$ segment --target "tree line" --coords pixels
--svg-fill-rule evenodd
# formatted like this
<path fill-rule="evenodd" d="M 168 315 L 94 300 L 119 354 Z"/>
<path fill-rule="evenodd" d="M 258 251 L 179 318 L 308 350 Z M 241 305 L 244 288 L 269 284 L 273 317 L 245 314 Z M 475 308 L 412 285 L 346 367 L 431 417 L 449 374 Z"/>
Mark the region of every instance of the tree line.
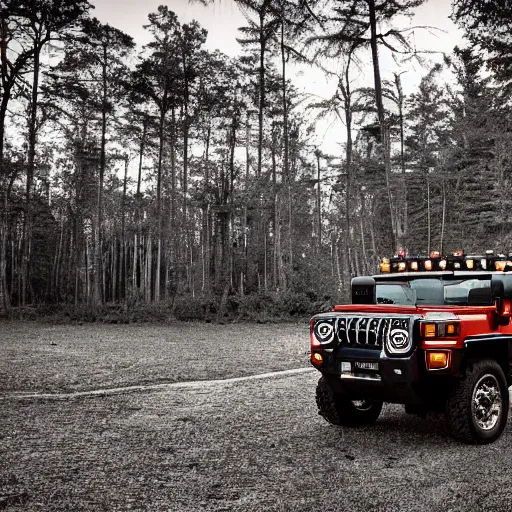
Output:
<path fill-rule="evenodd" d="M 463 248 L 469 251 L 510 247 L 510 65 L 512 40 L 504 29 L 511 19 L 510 9 L 481 0 L 455 0 L 452 18 L 464 30 L 468 45 L 445 54 L 435 65 L 411 43 L 414 30 L 397 28 L 399 17 L 413 13 L 425 0 L 237 0 L 248 24 L 239 29 L 242 54 L 234 59 L 205 47 L 208 35 L 198 22 L 182 23 L 166 5 L 149 14 L 145 28 L 152 38 L 144 48 L 137 48 L 131 36 L 94 18 L 87 0 L 4 0 L 0 6 L 1 54 L 0 125 L 0 306 L 3 312 L 13 307 L 46 304 L 86 304 L 94 310 L 103 304 L 174 303 L 178 297 L 213 297 L 222 311 L 229 298 L 267 294 L 343 300 L 352 275 L 376 271 L 378 259 L 404 247 L 411 253 Z M 304 94 L 290 79 L 290 66 L 314 66 L 336 85 L 333 96 L 320 101 Z M 338 119 L 344 126 L 339 154 L 324 154 L 316 142 L 317 121 L 322 117 Z M 423 63 L 424 75 L 416 91 L 405 94 L 401 79 L 411 58 Z M 382 52 L 391 53 L 403 68 L 391 74 L 380 72 Z M 371 61 L 372 84 L 356 84 L 363 60 Z"/>

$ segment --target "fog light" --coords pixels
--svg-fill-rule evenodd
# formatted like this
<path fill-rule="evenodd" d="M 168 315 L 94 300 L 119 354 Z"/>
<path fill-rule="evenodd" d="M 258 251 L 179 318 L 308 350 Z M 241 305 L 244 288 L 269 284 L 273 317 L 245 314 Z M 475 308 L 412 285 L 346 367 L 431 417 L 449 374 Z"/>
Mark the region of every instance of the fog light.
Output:
<path fill-rule="evenodd" d="M 323 356 L 319 353 L 316 352 L 311 355 L 311 360 L 313 364 L 321 365 L 323 362 Z"/>
<path fill-rule="evenodd" d="M 427 352 L 426 355 L 427 368 L 430 370 L 435 369 L 444 369 L 448 368 L 450 361 L 450 353 L 445 351 L 443 352 Z"/>

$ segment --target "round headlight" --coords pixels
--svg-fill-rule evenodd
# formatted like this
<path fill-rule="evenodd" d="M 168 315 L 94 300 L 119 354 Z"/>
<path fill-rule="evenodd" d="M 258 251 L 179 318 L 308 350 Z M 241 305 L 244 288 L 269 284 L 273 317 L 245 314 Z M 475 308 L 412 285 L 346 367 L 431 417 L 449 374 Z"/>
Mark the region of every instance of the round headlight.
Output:
<path fill-rule="evenodd" d="M 398 327 L 392 327 L 389 332 L 387 342 L 388 349 L 390 353 L 403 353 L 407 352 L 410 348 L 410 340 L 409 331 L 405 329 Z"/>
<path fill-rule="evenodd" d="M 317 322 L 314 328 L 314 332 L 315 336 L 320 343 L 325 344 L 329 343 L 333 341 L 335 332 L 334 323 L 334 319 L 328 319 L 326 320 L 321 320 Z"/>

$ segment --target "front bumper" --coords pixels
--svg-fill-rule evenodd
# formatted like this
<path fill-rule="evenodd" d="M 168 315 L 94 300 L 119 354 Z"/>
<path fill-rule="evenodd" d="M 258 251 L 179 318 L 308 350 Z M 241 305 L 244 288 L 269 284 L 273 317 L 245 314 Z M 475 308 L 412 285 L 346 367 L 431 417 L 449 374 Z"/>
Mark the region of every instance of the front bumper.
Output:
<path fill-rule="evenodd" d="M 370 399 L 409 405 L 425 405 L 445 400 L 450 392 L 459 375 L 460 361 L 460 355 L 457 350 L 452 353 L 452 366 L 448 371 L 432 372 L 427 371 L 425 363 L 425 351 L 416 348 L 409 356 L 388 358 L 383 350 L 342 346 L 331 350 L 317 350 L 323 354 L 324 360 L 322 366 L 318 368 L 334 391 L 347 395 L 354 399 Z M 356 363 L 377 363 L 378 370 L 356 368 Z M 342 363 L 350 363 L 350 371 L 342 371 Z"/>

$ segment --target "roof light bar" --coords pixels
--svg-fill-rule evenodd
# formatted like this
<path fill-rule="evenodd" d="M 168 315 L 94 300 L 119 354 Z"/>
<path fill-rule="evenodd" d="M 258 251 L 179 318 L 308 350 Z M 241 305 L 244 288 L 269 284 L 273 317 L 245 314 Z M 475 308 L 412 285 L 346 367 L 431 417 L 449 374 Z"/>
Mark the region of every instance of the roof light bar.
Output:
<path fill-rule="evenodd" d="M 431 251 L 430 256 L 405 256 L 405 252 L 402 248 L 394 258 L 382 258 L 380 265 L 380 273 L 392 273 L 432 271 L 445 271 L 464 270 L 487 271 L 512 272 L 512 256 L 505 256 L 505 254 L 497 254 L 493 251 L 486 251 L 486 256 L 478 255 L 465 255 L 463 250 L 452 251 L 449 256 L 442 256 L 440 251 Z"/>

